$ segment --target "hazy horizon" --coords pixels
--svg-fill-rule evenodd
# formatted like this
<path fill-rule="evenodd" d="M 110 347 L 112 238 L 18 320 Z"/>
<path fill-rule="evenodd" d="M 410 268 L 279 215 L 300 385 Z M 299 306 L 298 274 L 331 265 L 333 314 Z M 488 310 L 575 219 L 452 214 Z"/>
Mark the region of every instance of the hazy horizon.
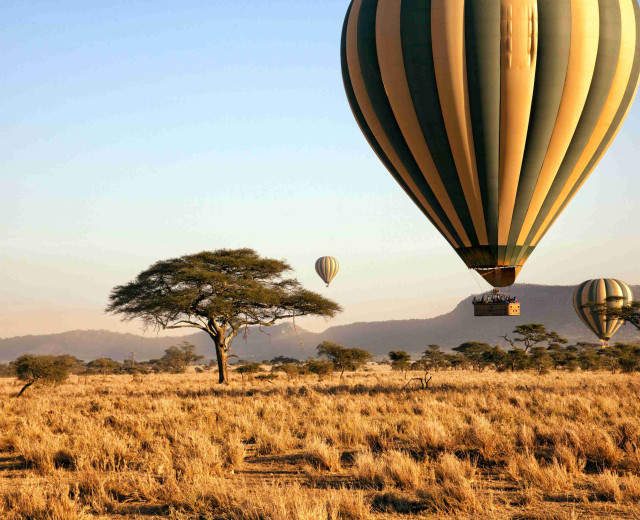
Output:
<path fill-rule="evenodd" d="M 153 4 L 36 2 L 5 7 L 0 23 L 4 76 L 0 86 L 3 139 L 0 143 L 0 337 L 94 329 L 141 333 L 139 323 L 125 323 L 103 312 L 111 287 L 127 282 L 155 261 L 208 249 L 250 247 L 265 256 L 288 259 L 303 285 L 343 304 L 346 312 L 332 321 L 299 319 L 300 326 L 312 331 L 352 322 L 433 317 L 446 312 L 467 295 L 488 288 L 465 265 L 397 185 L 369 147 L 353 119 L 342 86 L 339 56 L 340 33 L 348 1 L 288 1 L 266 2 L 158 2 Z M 640 108 L 635 103 L 620 133 L 594 173 L 527 262 L 517 282 L 573 286 L 589 278 L 612 277 L 639 284 L 637 209 L 640 199 L 632 169 L 639 163 Z M 314 261 L 325 254 L 339 258 L 341 271 L 328 290 L 315 274 Z"/>

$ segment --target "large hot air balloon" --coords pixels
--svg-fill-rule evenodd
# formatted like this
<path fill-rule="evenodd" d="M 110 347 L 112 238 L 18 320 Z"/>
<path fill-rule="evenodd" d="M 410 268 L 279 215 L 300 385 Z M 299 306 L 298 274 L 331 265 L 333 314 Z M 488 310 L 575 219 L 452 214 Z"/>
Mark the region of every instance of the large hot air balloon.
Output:
<path fill-rule="evenodd" d="M 347 96 L 358 124 L 375 152 L 403 189 L 453 247 L 464 262 L 496 287 L 510 286 L 535 247 L 586 180 L 611 143 L 626 116 L 636 92 L 640 70 L 640 11 L 636 0 L 352 0 L 346 17 L 341 46 L 343 77 Z"/>
<path fill-rule="evenodd" d="M 327 285 L 328 287 L 337 274 L 339 269 L 339 264 L 337 259 L 333 257 L 326 256 L 320 258 L 316 261 L 315 268 L 317 273 L 320 277 Z"/>
<path fill-rule="evenodd" d="M 586 281 L 579 285 L 574 292 L 574 307 L 578 315 L 585 325 L 605 344 L 615 333 L 623 323 L 621 320 L 604 316 L 598 311 L 605 305 L 619 307 L 630 304 L 633 300 L 632 291 L 625 283 L 614 279 L 596 279 Z M 608 297 L 612 299 L 607 301 Z"/>

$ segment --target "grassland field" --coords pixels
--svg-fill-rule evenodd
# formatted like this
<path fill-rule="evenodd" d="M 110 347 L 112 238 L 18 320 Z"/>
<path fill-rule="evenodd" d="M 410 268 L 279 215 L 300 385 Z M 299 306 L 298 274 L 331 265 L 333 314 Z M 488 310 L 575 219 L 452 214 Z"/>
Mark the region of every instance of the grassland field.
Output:
<path fill-rule="evenodd" d="M 241 380 L 236 373 L 230 386 L 218 386 L 213 373 L 73 377 L 62 386 L 31 388 L 19 399 L 13 397 L 21 387 L 14 379 L 0 379 L 0 516 L 1 520 L 158 519 L 282 520 L 483 519 L 542 520 L 591 518 L 640 519 L 640 374 L 574 373 L 553 372 L 547 374 L 456 371 L 436 371 L 427 392 L 412 384 L 406 389 L 404 376 L 383 366 L 329 378 L 306 376 L 289 381 L 282 375 L 273 381 Z"/>

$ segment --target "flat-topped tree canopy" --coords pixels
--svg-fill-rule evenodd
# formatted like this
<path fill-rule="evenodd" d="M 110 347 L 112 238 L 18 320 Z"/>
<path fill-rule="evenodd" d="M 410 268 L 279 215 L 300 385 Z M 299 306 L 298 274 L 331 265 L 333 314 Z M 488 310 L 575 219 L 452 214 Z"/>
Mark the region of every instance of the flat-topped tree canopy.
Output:
<path fill-rule="evenodd" d="M 302 287 L 296 279 L 284 277 L 292 270 L 287 261 L 260 257 L 253 249 L 243 248 L 234 250 L 222 249 L 194 254 L 157 262 L 137 276 L 135 280 L 114 288 L 110 294 L 107 312 L 120 315 L 126 320 L 140 319 L 148 327 L 159 329 L 197 328 L 206 332 L 215 343 L 221 384 L 228 382 L 227 361 L 232 340 L 243 326 L 271 326 L 280 320 L 305 316 L 332 317 L 343 310 L 337 303 Z"/>

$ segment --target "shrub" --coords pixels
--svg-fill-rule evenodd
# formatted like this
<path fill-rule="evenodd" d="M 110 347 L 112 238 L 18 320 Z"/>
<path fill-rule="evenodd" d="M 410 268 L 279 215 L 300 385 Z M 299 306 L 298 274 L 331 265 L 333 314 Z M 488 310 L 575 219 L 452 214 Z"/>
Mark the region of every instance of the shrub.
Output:
<path fill-rule="evenodd" d="M 99 373 L 97 374 L 105 375 L 121 373 L 123 368 L 122 364 L 112 359 L 108 358 L 99 358 L 92 361 L 87 364 L 87 373 L 92 374 Z"/>
<path fill-rule="evenodd" d="M 284 363 L 274 368 L 274 370 L 284 373 L 290 381 L 294 377 L 300 374 L 302 367 L 298 364 L 288 363 Z"/>
<path fill-rule="evenodd" d="M 261 364 L 256 362 L 248 362 L 243 364 L 242 364 L 236 368 L 236 372 L 241 374 L 243 382 L 244 380 L 244 374 L 251 375 L 264 371 L 264 370 Z"/>
<path fill-rule="evenodd" d="M 333 363 L 326 361 L 310 359 L 305 363 L 304 367 L 306 372 L 320 376 L 318 377 L 323 377 L 330 374 L 334 371 L 334 367 Z"/>

